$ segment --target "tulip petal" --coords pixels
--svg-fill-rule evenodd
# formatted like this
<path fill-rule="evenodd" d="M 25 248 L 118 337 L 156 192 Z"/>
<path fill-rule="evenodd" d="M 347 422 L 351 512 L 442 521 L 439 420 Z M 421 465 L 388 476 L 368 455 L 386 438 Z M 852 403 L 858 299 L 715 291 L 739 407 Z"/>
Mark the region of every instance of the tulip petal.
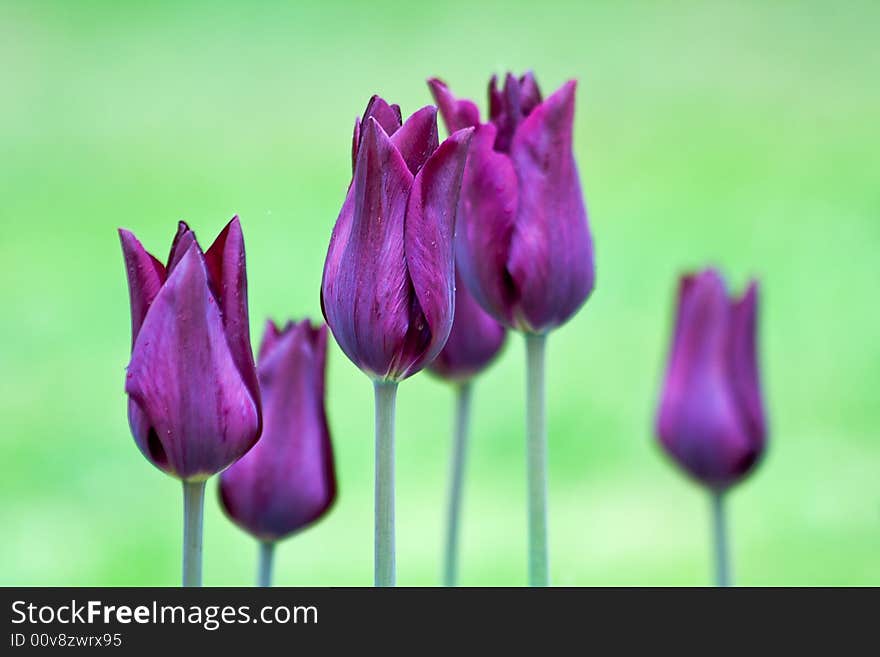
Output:
<path fill-rule="evenodd" d="M 519 80 L 519 91 L 521 110 L 524 117 L 530 114 L 543 100 L 539 87 L 532 71 L 527 71 Z"/>
<path fill-rule="evenodd" d="M 480 114 L 476 104 L 466 99 L 456 99 L 443 81 L 437 78 L 430 78 L 428 82 L 429 87 L 448 132 L 452 133 L 467 127 L 477 127 L 480 123 Z"/>
<path fill-rule="evenodd" d="M 457 381 L 464 381 L 475 375 L 485 368 L 499 351 L 505 339 L 506 330 L 482 309 L 472 297 L 456 271 L 455 310 L 453 325 L 444 348 L 432 362 L 429 367 L 431 371 L 448 380 Z"/>
<path fill-rule="evenodd" d="M 240 460 L 222 474 L 220 492 L 224 508 L 234 522 L 261 540 L 277 540 L 311 523 L 322 515 L 335 500 L 336 490 L 330 435 L 324 411 L 323 381 L 326 350 L 326 327 L 313 330 L 307 320 L 298 324 L 289 324 L 280 335 L 275 336 L 276 343 L 259 362 L 259 376 L 264 398 L 266 423 L 263 435 L 258 444 Z"/>
<path fill-rule="evenodd" d="M 263 333 L 259 349 L 258 360 L 261 361 L 267 357 L 268 353 L 274 349 L 282 332 L 272 320 L 268 319 L 265 324 Z"/>
<path fill-rule="evenodd" d="M 432 360 L 444 345 L 451 329 L 454 309 L 454 265 L 453 244 L 457 202 L 470 140 L 473 132 L 471 127 L 454 133 L 442 143 L 415 177 L 407 206 L 404 236 L 407 267 L 414 291 L 430 335 L 430 342 L 412 365 L 407 365 L 407 371 Z"/>
<path fill-rule="evenodd" d="M 259 404 L 259 391 L 250 339 L 245 254 L 243 235 L 238 217 L 236 215 L 224 228 L 204 255 L 211 288 L 219 304 L 226 335 L 231 353 L 243 380 L 255 401 Z"/>
<path fill-rule="evenodd" d="M 360 117 L 356 117 L 353 131 L 351 152 L 352 168 L 353 173 L 356 163 L 360 137 L 361 119 Z"/>
<path fill-rule="evenodd" d="M 165 268 L 158 260 L 146 251 L 138 239 L 129 230 L 119 229 L 119 234 L 125 262 L 128 281 L 131 311 L 132 329 L 132 346 L 135 341 L 147 311 L 165 279 Z"/>
<path fill-rule="evenodd" d="M 498 80 L 497 75 L 492 74 L 488 87 L 489 113 L 489 120 L 493 123 L 497 123 L 497 121 L 505 111 L 505 100 L 502 93 L 498 88 Z"/>
<path fill-rule="evenodd" d="M 380 378 L 386 377 L 407 334 L 411 295 L 404 254 L 404 220 L 407 197 L 413 178 L 402 157 L 375 119 L 371 117 L 365 123 L 353 181 L 334 230 L 326 260 L 322 288 L 322 309 L 338 343 L 349 358 L 364 370 Z"/>
<path fill-rule="evenodd" d="M 391 138 L 392 142 L 399 151 L 413 176 L 420 170 L 430 156 L 438 147 L 437 110 L 434 106 L 426 106 L 412 114 L 403 125 Z"/>
<path fill-rule="evenodd" d="M 219 310 L 209 290 L 207 271 L 197 245 L 193 244 L 181 257 L 153 302 L 141 328 L 134 346 L 126 380 L 126 391 L 136 406 L 132 428 L 142 452 L 149 458 L 157 451 L 144 442 L 144 435 L 156 442 L 167 461 L 156 465 L 184 480 L 198 480 L 220 471 L 239 458 L 255 443 L 259 435 L 259 406 L 244 383 L 229 348 Z M 144 433 L 144 417 L 151 428 Z"/>
<path fill-rule="evenodd" d="M 180 260 L 193 244 L 198 244 L 195 234 L 184 221 L 179 221 L 177 231 L 173 239 L 166 266 L 166 279 Z"/>
<path fill-rule="evenodd" d="M 509 326 L 513 325 L 511 308 L 516 296 L 516 290 L 507 269 L 510 243 L 513 234 L 519 194 L 516 174 L 509 157 L 492 149 L 497 129 L 491 124 L 483 124 L 476 129 L 472 138 L 464 174 L 457 217 L 455 244 L 456 262 L 463 281 L 479 304 L 499 321 Z"/>
<path fill-rule="evenodd" d="M 563 323 L 572 316 L 588 297 L 594 286 L 593 248 L 577 170 L 572 151 L 572 129 L 574 110 L 575 81 L 570 81 L 536 108 L 518 127 L 511 146 L 510 155 L 519 180 L 519 202 L 508 267 L 519 293 L 519 316 L 516 320 L 520 329 L 535 332 L 544 332 Z"/>
<path fill-rule="evenodd" d="M 747 428 L 751 440 L 758 450 L 763 448 L 766 431 L 766 423 L 761 391 L 756 342 L 758 290 L 757 282 L 751 281 L 744 295 L 733 304 L 729 352 L 729 368 L 733 393 L 735 394 L 744 424 Z"/>
<path fill-rule="evenodd" d="M 374 118 L 382 128 L 388 136 L 392 135 L 402 126 L 402 114 L 399 106 L 395 104 L 390 105 L 378 95 L 374 95 L 368 103 L 361 121 L 361 126 L 364 126 L 370 117 Z"/>

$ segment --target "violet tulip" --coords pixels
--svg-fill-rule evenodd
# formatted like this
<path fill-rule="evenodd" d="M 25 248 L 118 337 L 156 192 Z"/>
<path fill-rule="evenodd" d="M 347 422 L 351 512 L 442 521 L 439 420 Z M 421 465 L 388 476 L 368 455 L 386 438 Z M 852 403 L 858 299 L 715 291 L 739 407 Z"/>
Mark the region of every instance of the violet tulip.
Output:
<path fill-rule="evenodd" d="M 723 280 L 716 270 L 709 270 L 682 277 L 679 286 L 677 314 L 666 376 L 657 416 L 656 429 L 663 448 L 688 475 L 708 489 L 712 496 L 718 585 L 727 585 L 730 580 L 723 501 L 727 490 L 751 472 L 763 454 L 766 438 L 766 421 L 763 406 L 757 357 L 757 319 L 758 285 L 753 281 L 740 298 L 730 298 Z"/>
<path fill-rule="evenodd" d="M 354 175 L 331 237 L 322 279 L 321 300 L 324 317 L 343 352 L 374 381 L 376 401 L 376 527 L 375 580 L 378 586 L 395 584 L 393 520 L 393 418 L 397 383 L 421 370 L 436 357 L 446 342 L 453 323 L 454 299 L 453 238 L 459 191 L 471 130 L 459 130 L 438 146 L 436 107 L 423 107 L 402 123 L 399 108 L 374 95 L 363 116 L 355 125 L 352 150 Z"/>
<path fill-rule="evenodd" d="M 455 304 L 455 314 L 451 332 L 444 348 L 429 366 L 429 371 L 454 384 L 456 391 L 455 416 L 449 493 L 448 498 L 446 537 L 444 555 L 443 581 L 446 586 L 457 585 L 458 559 L 458 545 L 463 483 L 470 419 L 473 378 L 491 363 L 502 347 L 506 334 L 505 329 L 479 306 L 456 275 Z"/>
<path fill-rule="evenodd" d="M 546 334 L 570 319 L 593 291 L 595 276 L 593 246 L 573 151 L 573 128 L 576 81 L 569 81 L 545 100 L 532 73 L 517 78 L 508 73 L 501 90 L 494 75 L 489 86 L 489 120 L 483 124 L 475 102 L 456 98 L 441 79 L 430 79 L 429 86 L 449 131 L 473 125 L 475 129 L 463 179 L 457 217 L 456 256 L 461 278 L 479 304 L 500 322 L 525 334 L 527 353 L 527 439 L 529 499 L 529 580 L 532 585 L 546 585 L 549 581 L 546 529 L 546 436 L 544 374 Z"/>
<path fill-rule="evenodd" d="M 335 499 L 336 489 L 331 442 L 325 409 L 326 326 L 312 327 L 308 319 L 298 323 L 290 322 L 280 331 L 272 321 L 267 322 L 260 348 L 257 369 L 264 411 L 262 436 L 258 444 L 241 459 L 221 474 L 220 497 L 223 510 L 234 523 L 257 539 L 261 543 L 258 583 L 263 586 L 270 585 L 273 553 L 276 542 L 314 523 L 326 513 Z"/>
<path fill-rule="evenodd" d="M 147 252 L 131 232 L 119 229 L 128 277 L 132 323 L 132 353 L 126 376 L 129 421 L 136 443 L 146 458 L 160 469 L 184 482 L 184 586 L 201 584 L 201 521 L 205 480 L 240 458 L 257 442 L 261 431 L 261 404 L 249 333 L 244 245 L 238 217 L 232 219 L 207 251 L 203 252 L 190 228 L 181 221 L 165 266 Z"/>

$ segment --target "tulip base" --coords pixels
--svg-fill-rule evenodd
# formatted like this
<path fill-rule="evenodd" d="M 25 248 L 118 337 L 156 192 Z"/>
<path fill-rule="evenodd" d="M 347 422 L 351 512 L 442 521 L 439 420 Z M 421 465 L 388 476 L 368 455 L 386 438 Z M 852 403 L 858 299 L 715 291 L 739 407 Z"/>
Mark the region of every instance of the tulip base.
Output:
<path fill-rule="evenodd" d="M 549 586 L 547 531 L 547 474 L 546 470 L 547 454 L 545 368 L 546 334 L 525 334 L 526 351 L 527 403 L 526 409 L 527 431 L 528 530 L 529 558 L 528 570 L 530 586 Z"/>
<path fill-rule="evenodd" d="M 204 496 L 206 481 L 183 481 L 184 514 L 182 576 L 182 586 L 187 587 L 200 587 L 202 583 L 202 549 Z"/>
<path fill-rule="evenodd" d="M 712 528 L 715 564 L 715 579 L 717 587 L 731 587 L 731 569 L 728 545 L 727 526 L 725 504 L 725 493 L 720 491 L 712 491 L 711 496 L 712 518 Z"/>
<path fill-rule="evenodd" d="M 459 384 L 456 389 L 456 415 L 455 419 L 448 506 L 446 542 L 445 546 L 443 580 L 444 586 L 453 587 L 457 585 L 458 557 L 458 545 L 464 470 L 466 457 L 472 388 L 470 380 Z"/>
<path fill-rule="evenodd" d="M 389 587 L 396 585 L 395 536 L 394 459 L 394 446 L 395 414 L 397 382 L 376 381 L 374 385 L 375 399 L 375 508 L 374 561 L 374 582 L 376 587 Z"/>

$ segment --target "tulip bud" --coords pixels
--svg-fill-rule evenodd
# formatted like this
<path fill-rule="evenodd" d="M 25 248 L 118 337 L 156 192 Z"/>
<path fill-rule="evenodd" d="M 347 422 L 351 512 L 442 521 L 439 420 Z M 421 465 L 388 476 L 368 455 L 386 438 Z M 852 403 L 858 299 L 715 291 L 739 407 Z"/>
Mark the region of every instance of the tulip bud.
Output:
<path fill-rule="evenodd" d="M 132 322 L 132 351 L 126 379 L 129 421 L 136 442 L 144 456 L 160 469 L 184 481 L 200 481 L 220 471 L 244 455 L 259 439 L 261 428 L 261 404 L 249 333 L 244 245 L 238 217 L 234 217 L 204 254 L 193 232 L 182 221 L 173 242 L 166 267 L 148 253 L 130 231 L 119 230 L 128 275 Z"/>
<path fill-rule="evenodd" d="M 264 410 L 264 429 L 259 443 L 240 460 L 222 473 L 220 483 L 220 499 L 227 516 L 240 527 L 262 541 L 278 540 L 316 521 L 330 508 L 336 496 L 333 456 L 324 403 L 325 396 L 326 326 L 313 329 L 307 319 L 297 324 L 290 322 L 280 332 L 272 321 L 267 323 L 259 353 L 258 374 Z"/>
<path fill-rule="evenodd" d="M 518 79 L 508 73 L 503 90 L 498 90 L 495 77 L 491 80 L 489 123 L 481 123 L 475 103 L 455 98 L 443 82 L 435 78 L 428 83 L 449 131 L 475 125 L 459 201 L 456 237 L 456 260 L 462 279 L 478 303 L 502 324 L 529 333 L 544 333 L 566 322 L 582 306 L 594 287 L 594 264 L 593 247 L 572 147 L 575 83 L 571 80 L 544 101 L 534 78 L 530 73 Z"/>
<path fill-rule="evenodd" d="M 506 334 L 505 329 L 479 306 L 456 275 L 455 302 L 455 311 L 453 325 L 446 344 L 438 356 L 429 366 L 429 370 L 445 379 L 453 381 L 465 381 L 483 370 L 499 352 L 504 342 Z"/>
<path fill-rule="evenodd" d="M 399 110 L 375 96 L 370 102 L 362 120 L 356 122 L 353 141 L 354 165 L 353 179 L 333 231 L 325 263 L 321 295 L 323 314 L 341 349 L 361 369 L 376 380 L 399 381 L 415 373 L 433 360 L 445 344 L 452 326 L 454 306 L 453 236 L 456 207 L 471 129 L 459 130 L 438 146 L 435 107 L 423 107 L 401 124 Z"/>
<path fill-rule="evenodd" d="M 722 491 L 745 477 L 757 463 L 765 448 L 766 427 L 757 362 L 756 330 L 758 285 L 753 281 L 740 299 L 729 298 L 723 280 L 717 271 L 710 270 L 682 277 L 679 288 L 677 315 L 666 376 L 657 417 L 657 430 L 662 446 L 692 478 L 717 491 Z"/>

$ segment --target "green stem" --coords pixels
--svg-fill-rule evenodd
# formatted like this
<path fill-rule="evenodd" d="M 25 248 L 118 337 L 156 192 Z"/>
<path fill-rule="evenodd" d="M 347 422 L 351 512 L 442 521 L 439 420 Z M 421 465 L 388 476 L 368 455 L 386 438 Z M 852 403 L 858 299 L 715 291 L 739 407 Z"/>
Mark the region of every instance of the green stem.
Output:
<path fill-rule="evenodd" d="M 183 587 L 200 587 L 202 583 L 202 546 L 203 524 L 203 508 L 205 487 L 206 481 L 183 481 L 184 515 L 182 581 Z"/>
<path fill-rule="evenodd" d="M 396 582 L 394 512 L 394 425 L 397 382 L 376 381 L 374 386 L 375 396 L 375 527 L 374 578 L 375 586 L 394 586 Z"/>
<path fill-rule="evenodd" d="M 711 494 L 712 506 L 712 528 L 714 548 L 716 586 L 721 587 L 731 587 L 731 568 L 728 547 L 728 542 L 724 492 L 714 490 Z"/>
<path fill-rule="evenodd" d="M 456 391 L 456 411 L 448 504 L 447 529 L 444 563 L 444 586 L 457 586 L 458 543 L 464 470 L 466 458 L 467 440 L 472 392 L 472 385 L 469 380 L 458 384 Z"/>
<path fill-rule="evenodd" d="M 271 585 L 273 568 L 275 541 L 260 541 L 259 546 L 258 587 L 270 587 Z"/>
<path fill-rule="evenodd" d="M 527 453 L 528 499 L 529 555 L 529 586 L 549 586 L 547 534 L 547 477 L 546 473 L 547 447 L 545 404 L 545 357 L 546 335 L 526 334 L 527 375 Z"/>

